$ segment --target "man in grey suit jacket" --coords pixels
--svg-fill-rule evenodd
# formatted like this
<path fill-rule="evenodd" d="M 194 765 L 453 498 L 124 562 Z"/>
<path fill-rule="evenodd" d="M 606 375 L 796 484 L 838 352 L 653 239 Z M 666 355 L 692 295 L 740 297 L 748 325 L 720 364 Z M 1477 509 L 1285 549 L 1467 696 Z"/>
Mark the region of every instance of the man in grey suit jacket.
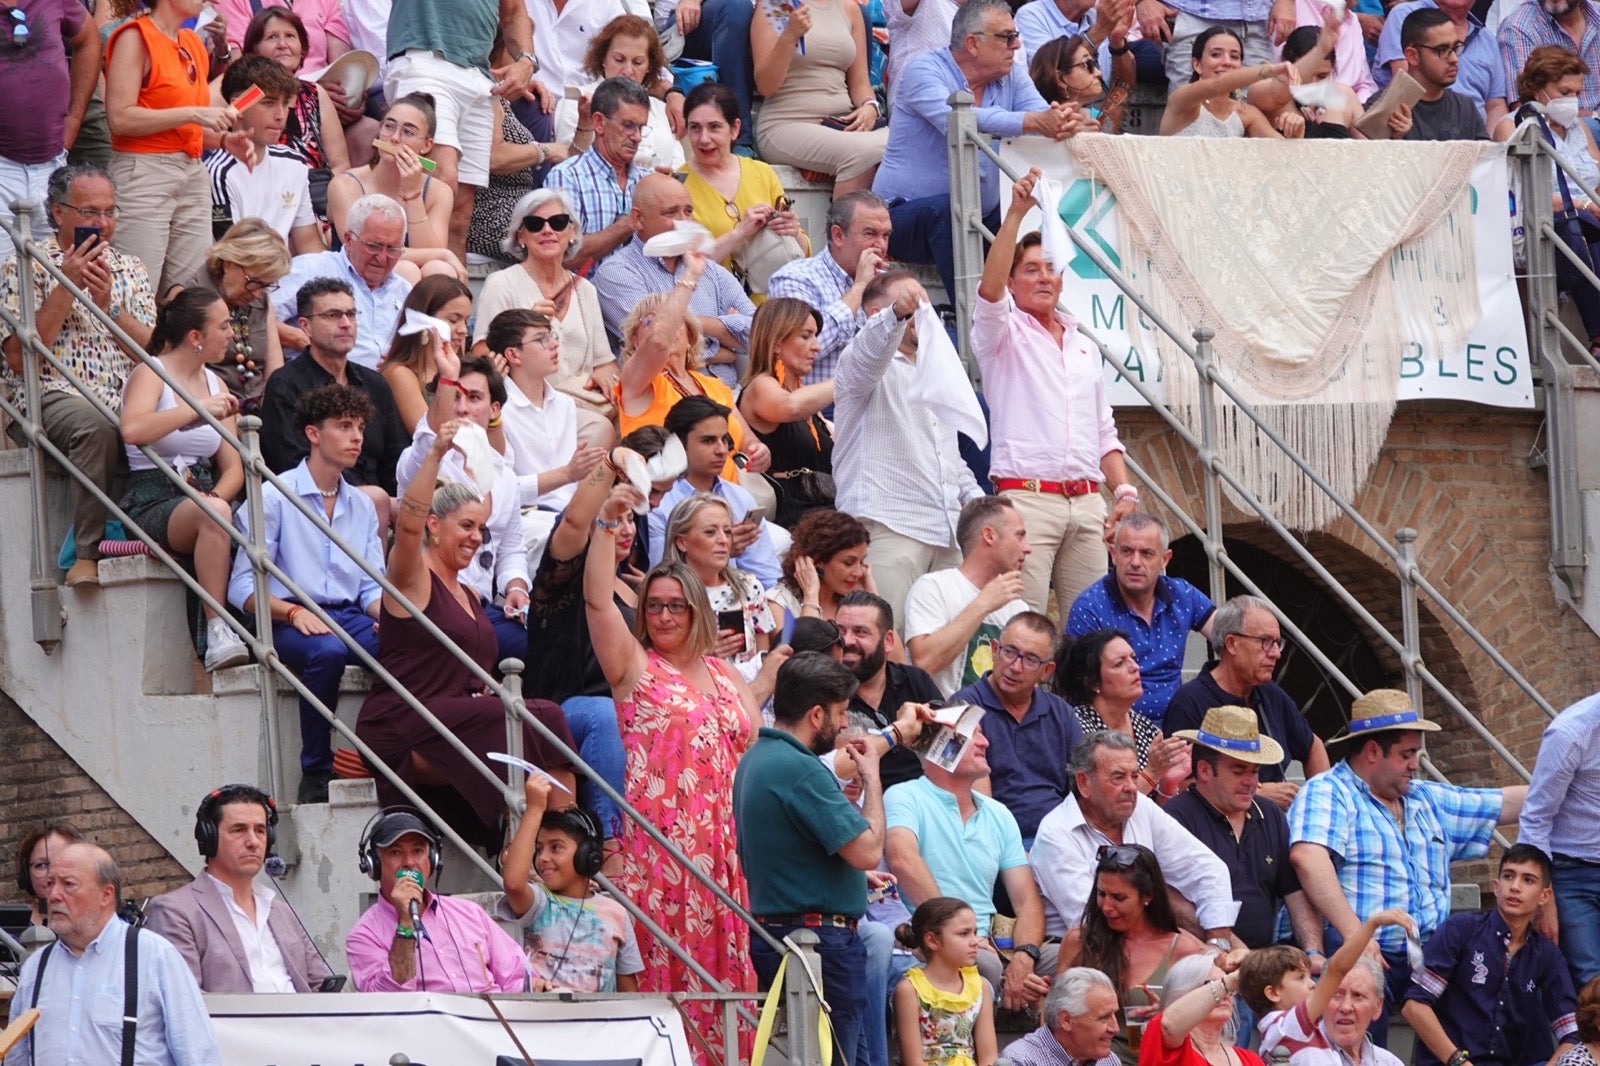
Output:
<path fill-rule="evenodd" d="M 204 871 L 192 883 L 150 900 L 145 926 L 173 943 L 206 993 L 315 992 L 330 972 L 286 900 L 256 880 L 275 841 L 277 814 L 273 800 L 264 792 L 249 785 L 226 785 L 208 794 L 196 810 L 195 839 L 206 862 Z"/>

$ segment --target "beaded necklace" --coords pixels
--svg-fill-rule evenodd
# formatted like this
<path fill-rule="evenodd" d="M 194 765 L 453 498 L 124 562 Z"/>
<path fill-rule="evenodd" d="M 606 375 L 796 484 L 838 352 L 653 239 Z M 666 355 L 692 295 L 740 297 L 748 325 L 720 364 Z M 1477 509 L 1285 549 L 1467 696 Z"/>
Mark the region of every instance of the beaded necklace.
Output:
<path fill-rule="evenodd" d="M 241 381 L 248 381 L 259 373 L 256 364 L 252 357 L 252 347 L 249 342 L 248 307 L 235 309 L 230 316 L 230 324 L 233 335 L 233 342 L 231 346 L 232 357 Z"/>

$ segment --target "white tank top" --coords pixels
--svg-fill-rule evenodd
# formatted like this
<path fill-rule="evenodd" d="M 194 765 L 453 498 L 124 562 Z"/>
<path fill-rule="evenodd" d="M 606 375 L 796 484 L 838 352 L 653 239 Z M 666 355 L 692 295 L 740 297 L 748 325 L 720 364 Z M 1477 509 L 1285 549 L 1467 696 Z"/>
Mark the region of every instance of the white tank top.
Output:
<path fill-rule="evenodd" d="M 198 461 L 211 459 L 222 444 L 220 434 L 208 424 L 198 421 L 198 415 L 196 424 L 170 433 L 151 443 L 150 447 L 180 474 Z M 155 469 L 154 465 L 140 448 L 132 445 L 124 445 L 131 471 Z M 155 411 L 169 410 L 177 406 L 177 398 L 170 385 L 164 384 Z M 226 387 L 218 376 L 208 368 L 204 372 L 210 396 L 225 393 Z"/>

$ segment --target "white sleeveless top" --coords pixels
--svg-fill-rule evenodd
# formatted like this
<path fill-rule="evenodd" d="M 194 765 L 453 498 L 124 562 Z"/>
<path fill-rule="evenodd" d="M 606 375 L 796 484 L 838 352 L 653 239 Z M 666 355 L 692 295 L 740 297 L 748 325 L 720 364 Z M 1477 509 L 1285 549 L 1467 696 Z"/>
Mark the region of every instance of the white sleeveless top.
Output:
<path fill-rule="evenodd" d="M 219 433 L 208 424 L 199 421 L 197 416 L 196 424 L 170 433 L 151 443 L 150 447 L 180 474 L 197 462 L 211 459 L 220 448 L 222 441 Z M 130 471 L 155 469 L 154 465 L 140 448 L 133 445 L 125 445 Z M 159 412 L 177 407 L 177 398 L 170 385 L 163 383 L 163 388 L 155 409 Z M 210 395 L 214 396 L 226 393 L 226 387 L 218 376 L 209 369 L 205 369 L 204 373 Z"/>

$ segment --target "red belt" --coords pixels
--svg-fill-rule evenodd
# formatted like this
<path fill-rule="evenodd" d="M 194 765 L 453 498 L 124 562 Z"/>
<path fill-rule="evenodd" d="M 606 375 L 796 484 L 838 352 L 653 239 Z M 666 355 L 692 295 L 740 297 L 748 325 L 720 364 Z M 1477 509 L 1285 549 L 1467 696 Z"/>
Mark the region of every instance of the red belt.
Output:
<path fill-rule="evenodd" d="M 1099 483 L 1091 480 L 1059 481 L 1043 481 L 1031 478 L 992 478 L 996 492 L 1011 490 L 1021 490 L 1068 497 L 1076 497 L 1096 493 L 1099 489 Z"/>

